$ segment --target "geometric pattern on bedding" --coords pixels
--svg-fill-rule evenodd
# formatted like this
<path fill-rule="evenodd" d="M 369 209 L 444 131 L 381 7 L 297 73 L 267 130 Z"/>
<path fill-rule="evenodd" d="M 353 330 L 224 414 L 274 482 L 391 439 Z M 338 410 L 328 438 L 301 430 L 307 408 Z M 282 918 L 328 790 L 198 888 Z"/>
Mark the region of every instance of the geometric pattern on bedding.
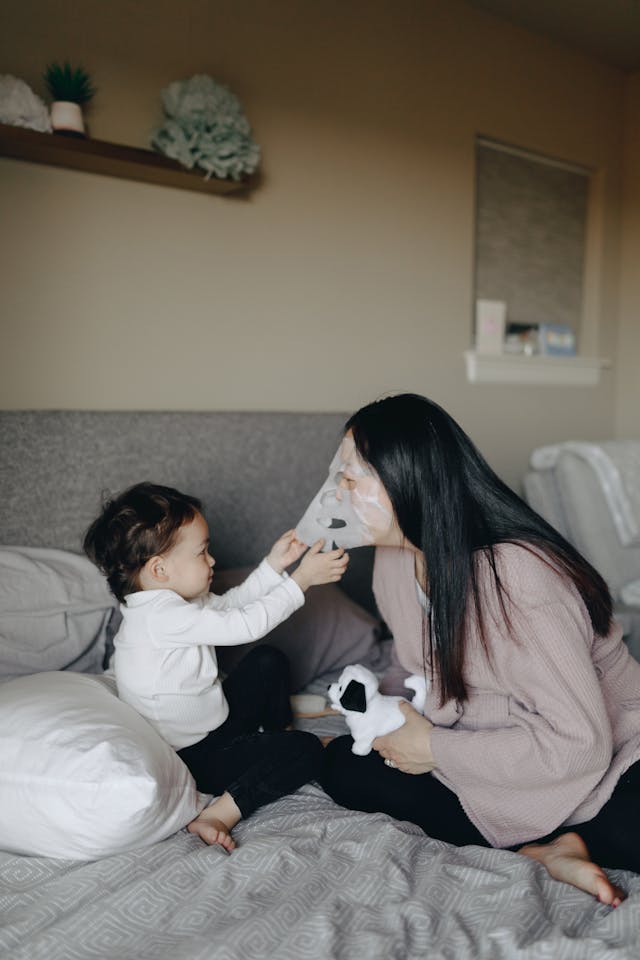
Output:
<path fill-rule="evenodd" d="M 637 933 L 640 928 L 640 876 L 615 873 L 631 895 L 619 910 L 608 909 L 574 888 L 552 881 L 541 866 L 516 854 L 479 847 L 457 848 L 428 838 L 416 826 L 381 815 L 352 812 L 338 807 L 314 784 L 265 807 L 235 829 L 238 847 L 231 856 L 184 831 L 157 845 L 90 863 L 46 860 L 0 854 L 0 952 L 12 960 L 255 960 L 370 960 L 376 958 L 483 960 L 543 960 L 637 960 Z"/>

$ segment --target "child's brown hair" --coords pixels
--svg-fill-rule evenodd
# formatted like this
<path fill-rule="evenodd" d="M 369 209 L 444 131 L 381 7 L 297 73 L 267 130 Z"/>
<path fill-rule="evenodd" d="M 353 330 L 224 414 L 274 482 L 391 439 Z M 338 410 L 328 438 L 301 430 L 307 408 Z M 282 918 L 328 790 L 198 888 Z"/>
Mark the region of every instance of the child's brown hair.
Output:
<path fill-rule="evenodd" d="M 173 488 L 142 481 L 105 503 L 100 515 L 87 530 L 83 543 L 84 551 L 105 575 L 114 596 L 121 602 L 126 602 L 126 596 L 139 589 L 139 573 L 149 559 L 165 552 L 174 545 L 179 529 L 202 511 L 202 504 L 197 498 L 184 494 Z"/>

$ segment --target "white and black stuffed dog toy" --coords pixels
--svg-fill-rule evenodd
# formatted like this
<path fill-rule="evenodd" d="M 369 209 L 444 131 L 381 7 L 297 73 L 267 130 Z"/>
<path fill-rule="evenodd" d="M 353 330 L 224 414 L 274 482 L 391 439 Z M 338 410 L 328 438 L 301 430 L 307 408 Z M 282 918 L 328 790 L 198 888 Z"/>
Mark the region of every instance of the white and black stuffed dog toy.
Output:
<path fill-rule="evenodd" d="M 405 718 L 398 704 L 406 698 L 384 695 L 379 692 L 379 682 L 374 673 L 360 664 L 346 666 L 337 682 L 330 684 L 328 688 L 328 697 L 332 707 L 340 713 L 344 715 L 354 741 L 352 748 L 353 753 L 362 756 L 369 754 L 372 748 L 373 740 L 397 729 L 405 723 Z M 411 674 L 404 682 L 406 687 L 414 690 L 414 697 L 410 705 L 420 713 L 423 713 L 426 699 L 427 685 L 425 677 Z"/>

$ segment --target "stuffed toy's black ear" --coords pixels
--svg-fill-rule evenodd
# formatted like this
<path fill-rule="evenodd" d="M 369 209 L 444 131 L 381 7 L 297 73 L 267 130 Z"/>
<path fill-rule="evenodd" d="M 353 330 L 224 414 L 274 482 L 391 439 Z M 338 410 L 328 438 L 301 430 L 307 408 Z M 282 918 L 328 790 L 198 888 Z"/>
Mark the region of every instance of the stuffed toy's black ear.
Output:
<path fill-rule="evenodd" d="M 358 681 L 351 680 L 340 699 L 340 703 L 346 710 L 365 713 L 367 707 L 366 700 L 366 696 L 364 684 Z"/>

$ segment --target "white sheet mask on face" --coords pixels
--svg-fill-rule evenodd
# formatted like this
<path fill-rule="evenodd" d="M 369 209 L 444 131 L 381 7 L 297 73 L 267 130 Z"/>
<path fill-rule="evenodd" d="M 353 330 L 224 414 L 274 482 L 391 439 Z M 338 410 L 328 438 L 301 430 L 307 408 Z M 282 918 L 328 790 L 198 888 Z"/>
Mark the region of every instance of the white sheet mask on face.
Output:
<path fill-rule="evenodd" d="M 309 545 L 321 538 L 325 539 L 324 552 L 332 549 L 333 545 L 347 549 L 375 544 L 377 531 L 386 531 L 393 522 L 393 512 L 387 495 L 376 473 L 362 461 L 357 452 L 353 438 L 346 435 L 330 465 L 329 476 L 312 501 L 296 528 L 298 539 Z M 340 484 L 345 475 L 352 483 L 351 490 Z"/>

